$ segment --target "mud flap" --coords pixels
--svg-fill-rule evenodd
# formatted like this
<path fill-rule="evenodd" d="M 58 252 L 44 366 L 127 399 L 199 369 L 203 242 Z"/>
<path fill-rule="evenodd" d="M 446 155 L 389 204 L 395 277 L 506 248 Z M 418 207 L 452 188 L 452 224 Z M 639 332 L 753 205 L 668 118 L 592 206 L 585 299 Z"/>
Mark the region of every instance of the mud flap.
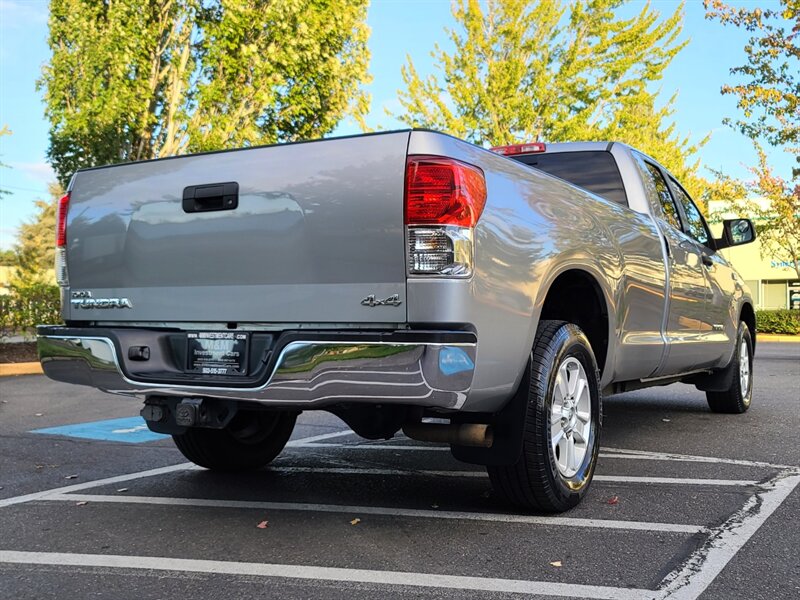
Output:
<path fill-rule="evenodd" d="M 467 463 L 488 466 L 510 465 L 516 463 L 522 451 L 523 439 L 523 432 L 529 396 L 528 392 L 531 368 L 529 359 L 517 391 L 502 410 L 486 418 L 481 419 L 479 415 L 464 414 L 452 419 L 453 423 L 491 423 L 494 439 L 492 446 L 488 448 L 459 446 L 451 445 L 452 454 L 456 459 Z"/>

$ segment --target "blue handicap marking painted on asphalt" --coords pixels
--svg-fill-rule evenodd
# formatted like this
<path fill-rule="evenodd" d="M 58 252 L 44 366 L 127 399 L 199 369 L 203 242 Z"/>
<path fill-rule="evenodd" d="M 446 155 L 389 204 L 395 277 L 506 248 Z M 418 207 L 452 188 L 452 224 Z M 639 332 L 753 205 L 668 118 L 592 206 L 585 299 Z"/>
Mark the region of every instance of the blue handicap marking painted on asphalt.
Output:
<path fill-rule="evenodd" d="M 474 369 L 474 363 L 463 349 L 457 347 L 445 346 L 440 350 L 439 357 L 439 367 L 442 373 L 446 375 L 452 375 L 461 372 Z"/>
<path fill-rule="evenodd" d="M 78 438 L 113 441 L 132 443 L 140 443 L 153 441 L 169 437 L 167 435 L 151 432 L 148 428 L 143 418 L 139 416 L 59 426 L 33 430 L 32 433 L 59 435 Z"/>

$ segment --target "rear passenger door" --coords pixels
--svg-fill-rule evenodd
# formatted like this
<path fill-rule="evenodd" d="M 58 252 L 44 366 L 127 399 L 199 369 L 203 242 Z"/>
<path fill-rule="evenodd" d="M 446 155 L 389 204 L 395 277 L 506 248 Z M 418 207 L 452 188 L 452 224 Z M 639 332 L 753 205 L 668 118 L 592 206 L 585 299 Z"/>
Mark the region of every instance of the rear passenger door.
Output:
<path fill-rule="evenodd" d="M 702 267 L 709 291 L 706 299 L 704 317 L 700 325 L 699 337 L 702 347 L 695 359 L 695 365 L 699 367 L 715 365 L 725 354 L 729 354 L 732 338 L 736 333 L 736 325 L 729 315 L 730 299 L 733 289 L 732 270 L 722 258 L 715 254 L 711 233 L 700 211 L 685 190 L 674 178 L 670 177 L 669 182 L 681 213 L 684 233 L 691 238 L 701 256 Z"/>
<path fill-rule="evenodd" d="M 645 176 L 645 187 L 650 199 L 652 209 L 665 241 L 668 255 L 668 305 L 664 328 L 664 333 L 667 344 L 666 353 L 653 376 L 664 376 L 682 373 L 697 368 L 697 360 L 703 356 L 700 334 L 705 320 L 706 303 L 710 292 L 702 261 L 704 254 L 697 241 L 685 233 L 682 214 L 667 182 L 665 174 L 660 167 L 641 156 L 637 156 Z"/>

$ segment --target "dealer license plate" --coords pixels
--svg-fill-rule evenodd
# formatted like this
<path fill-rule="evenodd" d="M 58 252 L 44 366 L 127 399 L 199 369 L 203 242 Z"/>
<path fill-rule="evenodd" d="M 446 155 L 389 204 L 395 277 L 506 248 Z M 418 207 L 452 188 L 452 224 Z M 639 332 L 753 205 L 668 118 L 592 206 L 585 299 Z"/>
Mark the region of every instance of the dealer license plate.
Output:
<path fill-rule="evenodd" d="M 220 331 L 212 331 L 210 332 L 187 332 L 187 350 L 188 364 L 187 371 L 208 375 L 246 375 L 247 371 L 249 343 L 248 333 Z"/>

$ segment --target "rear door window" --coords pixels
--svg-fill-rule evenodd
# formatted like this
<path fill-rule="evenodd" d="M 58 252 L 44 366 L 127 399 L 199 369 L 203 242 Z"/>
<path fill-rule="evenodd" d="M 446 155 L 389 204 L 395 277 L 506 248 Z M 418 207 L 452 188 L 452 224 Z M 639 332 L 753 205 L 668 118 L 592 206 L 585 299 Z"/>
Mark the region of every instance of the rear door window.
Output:
<path fill-rule="evenodd" d="M 592 192 L 606 199 L 624 206 L 628 206 L 627 199 L 623 183 L 616 161 L 610 152 L 604 151 L 582 151 L 545 154 L 520 155 L 512 158 Z"/>
<path fill-rule="evenodd" d="M 676 180 L 671 178 L 672 183 L 679 203 L 681 204 L 686 220 L 684 231 L 690 236 L 702 244 L 709 245 L 710 235 L 703 218 L 699 210 L 683 188 L 678 184 Z"/>
<path fill-rule="evenodd" d="M 648 196 L 656 211 L 660 208 L 660 217 L 679 231 L 683 230 L 677 206 L 668 186 L 666 181 L 661 173 L 660 169 L 653 164 L 645 160 L 639 154 L 634 154 L 642 173 L 643 182 Z"/>

